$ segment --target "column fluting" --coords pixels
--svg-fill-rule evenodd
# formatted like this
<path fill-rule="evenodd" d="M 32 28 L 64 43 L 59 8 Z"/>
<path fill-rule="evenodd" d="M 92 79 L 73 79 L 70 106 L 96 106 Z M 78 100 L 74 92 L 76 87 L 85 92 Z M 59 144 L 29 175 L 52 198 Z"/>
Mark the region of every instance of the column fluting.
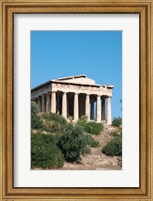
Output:
<path fill-rule="evenodd" d="M 62 101 L 62 113 L 63 117 L 67 118 L 67 93 L 65 92 L 63 92 Z"/>
<path fill-rule="evenodd" d="M 50 97 L 49 92 L 46 97 L 46 112 L 49 112 L 50 99 Z"/>
<path fill-rule="evenodd" d="M 99 122 L 101 121 L 101 105 L 100 96 L 97 96 L 96 108 L 96 112 L 97 116 L 96 121 Z"/>
<path fill-rule="evenodd" d="M 52 113 L 56 113 L 56 92 L 52 91 L 51 94 L 51 111 Z"/>
<path fill-rule="evenodd" d="M 107 100 L 107 124 L 110 125 L 112 124 L 111 111 L 111 97 L 108 97 Z"/>
<path fill-rule="evenodd" d="M 78 107 L 79 107 L 78 104 L 78 95 L 76 92 L 74 95 L 74 121 L 77 121 L 79 117 L 78 110 L 79 112 Z"/>
<path fill-rule="evenodd" d="M 90 102 L 90 98 L 89 94 L 86 94 L 86 99 L 85 112 L 86 117 L 87 115 L 87 120 L 90 121 L 90 112 L 89 108 L 90 104 L 89 106 Z"/>

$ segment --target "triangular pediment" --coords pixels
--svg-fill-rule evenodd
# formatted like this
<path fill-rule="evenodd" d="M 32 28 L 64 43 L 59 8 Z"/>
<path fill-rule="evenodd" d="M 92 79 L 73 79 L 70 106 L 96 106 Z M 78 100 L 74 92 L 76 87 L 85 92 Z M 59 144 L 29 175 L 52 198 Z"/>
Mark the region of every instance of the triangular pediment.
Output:
<path fill-rule="evenodd" d="M 85 75 L 78 75 L 76 76 L 71 76 L 67 77 L 59 78 L 53 81 L 63 82 L 62 83 L 64 82 L 67 83 L 73 83 L 82 84 L 95 85 L 95 81 L 94 80 L 89 78 Z"/>

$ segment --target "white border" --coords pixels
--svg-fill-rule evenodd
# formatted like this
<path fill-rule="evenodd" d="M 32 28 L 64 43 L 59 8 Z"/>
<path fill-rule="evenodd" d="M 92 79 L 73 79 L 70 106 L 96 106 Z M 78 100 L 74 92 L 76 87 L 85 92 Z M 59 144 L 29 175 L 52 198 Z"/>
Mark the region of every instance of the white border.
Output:
<path fill-rule="evenodd" d="M 14 18 L 14 67 L 14 186 L 17 187 L 139 187 L 139 18 L 138 14 L 119 14 L 115 15 L 101 14 L 85 14 L 45 14 L 41 15 L 27 14 L 16 14 Z M 122 102 L 123 113 L 123 169 L 114 171 L 106 170 L 95 170 L 87 171 L 83 170 L 79 171 L 75 170 L 30 170 L 30 31 L 32 30 L 122 30 L 123 36 L 123 104 Z"/>

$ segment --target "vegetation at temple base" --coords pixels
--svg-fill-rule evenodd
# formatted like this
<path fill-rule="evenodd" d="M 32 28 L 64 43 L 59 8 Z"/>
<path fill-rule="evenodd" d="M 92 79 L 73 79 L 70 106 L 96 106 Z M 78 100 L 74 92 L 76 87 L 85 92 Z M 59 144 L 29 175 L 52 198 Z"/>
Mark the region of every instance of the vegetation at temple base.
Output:
<path fill-rule="evenodd" d="M 113 122 L 112 120 L 112 125 L 116 127 L 118 127 L 122 125 L 122 118 L 120 117 L 114 117 Z"/>
<path fill-rule="evenodd" d="M 44 126 L 43 130 L 47 132 L 57 134 L 57 133 L 60 134 L 62 133 L 65 128 L 66 128 L 68 124 L 66 120 L 63 116 L 53 113 L 44 113 L 40 114 L 40 116 L 43 122 L 43 126 Z"/>
<path fill-rule="evenodd" d="M 61 151 L 57 145 L 56 144 L 57 142 L 53 135 L 47 134 L 49 135 L 38 133 L 36 134 L 32 134 L 31 137 L 31 159 L 32 167 L 35 168 L 59 168 L 63 166 L 64 164 L 64 157 Z"/>
<path fill-rule="evenodd" d="M 75 124 L 70 117 L 69 124 L 63 116 L 53 113 L 40 113 L 39 108 L 36 103 L 32 102 L 31 105 L 31 125 L 32 129 L 31 142 L 31 160 L 32 168 L 39 168 L 48 169 L 61 168 L 64 164 L 65 160 L 72 163 L 77 163 L 81 161 L 81 156 L 92 153 L 91 151 L 91 147 L 95 148 L 100 146 L 98 141 L 94 140 L 102 136 L 91 136 L 94 135 L 98 135 L 102 132 L 104 127 L 102 123 L 98 123 L 94 121 L 88 121 L 86 116 L 81 117 Z M 103 149 L 99 148 L 104 154 L 112 156 L 118 156 L 122 155 L 122 128 L 121 126 L 122 122 L 122 118 L 115 118 L 114 123 L 115 129 L 110 134 L 112 139 Z"/>
<path fill-rule="evenodd" d="M 87 123 L 87 117 L 86 116 L 82 116 L 77 122 L 77 125 L 81 126 L 81 128 L 82 126 L 85 131 L 85 127 Z"/>
<path fill-rule="evenodd" d="M 121 156 L 122 154 L 122 137 L 120 136 L 118 136 L 114 138 L 109 142 L 108 143 L 102 150 L 102 154 L 103 153 L 107 155 L 114 156 Z"/>
<path fill-rule="evenodd" d="M 99 135 L 103 129 L 103 124 L 101 123 L 97 123 L 93 121 L 90 121 L 89 123 L 88 121 L 85 127 L 85 131 L 91 134 Z"/>
<path fill-rule="evenodd" d="M 38 106 L 35 102 L 31 102 L 31 128 L 34 129 L 42 129 L 43 127 L 43 126 L 40 116 L 38 115 L 39 111 L 39 107 Z"/>
<path fill-rule="evenodd" d="M 87 118 L 88 117 L 84 116 L 82 117 L 78 120 L 77 124 L 83 127 L 84 131 L 91 134 L 98 135 L 103 131 L 103 127 L 104 128 L 102 123 L 98 123 L 94 121 L 89 121 L 88 123 Z"/>

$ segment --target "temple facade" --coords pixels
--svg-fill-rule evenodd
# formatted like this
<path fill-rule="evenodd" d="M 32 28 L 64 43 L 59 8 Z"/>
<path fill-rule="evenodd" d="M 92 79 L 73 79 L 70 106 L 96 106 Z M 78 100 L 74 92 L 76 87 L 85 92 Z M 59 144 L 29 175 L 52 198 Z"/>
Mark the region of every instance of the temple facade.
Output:
<path fill-rule="evenodd" d="M 76 121 L 82 116 L 86 115 L 88 120 L 94 120 L 98 122 L 105 122 L 110 125 L 112 123 L 111 114 L 111 105 L 112 89 L 115 87 L 111 85 L 100 85 L 95 83 L 95 81 L 89 78 L 85 75 L 80 75 L 76 76 L 72 76 L 68 77 L 60 78 L 46 82 L 36 87 L 31 90 L 31 100 L 36 102 L 39 106 L 41 112 L 49 112 L 56 113 L 65 117 L 66 119 L 70 117 L 75 121 Z"/>

